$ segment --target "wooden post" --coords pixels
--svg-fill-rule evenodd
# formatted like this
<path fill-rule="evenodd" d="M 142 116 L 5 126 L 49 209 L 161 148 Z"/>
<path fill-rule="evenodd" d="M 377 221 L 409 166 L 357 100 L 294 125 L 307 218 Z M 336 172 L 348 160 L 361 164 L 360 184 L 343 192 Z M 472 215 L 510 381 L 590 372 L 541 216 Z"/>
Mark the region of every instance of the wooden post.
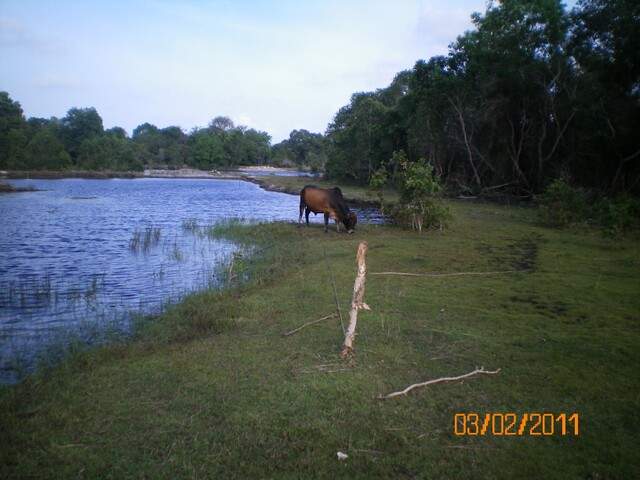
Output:
<path fill-rule="evenodd" d="M 356 257 L 358 266 L 357 275 L 354 284 L 353 295 L 349 317 L 349 324 L 345 334 L 344 343 L 342 349 L 342 356 L 348 356 L 353 350 L 353 343 L 355 339 L 355 333 L 358 311 L 361 310 L 370 310 L 369 306 L 363 302 L 363 298 L 364 294 L 366 277 L 366 268 L 365 257 L 368 246 L 366 242 L 360 242 Z"/>

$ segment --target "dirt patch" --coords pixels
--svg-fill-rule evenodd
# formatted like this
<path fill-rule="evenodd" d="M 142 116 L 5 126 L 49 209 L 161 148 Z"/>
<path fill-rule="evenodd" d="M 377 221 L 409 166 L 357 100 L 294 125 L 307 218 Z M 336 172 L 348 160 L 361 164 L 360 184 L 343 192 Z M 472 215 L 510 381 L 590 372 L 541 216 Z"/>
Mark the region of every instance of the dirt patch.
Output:
<path fill-rule="evenodd" d="M 539 248 L 546 241 L 541 235 L 532 235 L 513 240 L 509 240 L 505 245 L 495 246 L 483 242 L 479 242 L 476 246 L 477 250 L 490 257 L 490 261 L 499 268 L 522 271 L 535 271 L 537 267 Z"/>
<path fill-rule="evenodd" d="M 563 316 L 567 311 L 567 306 L 560 302 L 547 302 L 535 296 L 527 295 L 516 295 L 509 298 L 511 302 L 529 305 L 535 309 L 539 313 L 552 318 Z"/>

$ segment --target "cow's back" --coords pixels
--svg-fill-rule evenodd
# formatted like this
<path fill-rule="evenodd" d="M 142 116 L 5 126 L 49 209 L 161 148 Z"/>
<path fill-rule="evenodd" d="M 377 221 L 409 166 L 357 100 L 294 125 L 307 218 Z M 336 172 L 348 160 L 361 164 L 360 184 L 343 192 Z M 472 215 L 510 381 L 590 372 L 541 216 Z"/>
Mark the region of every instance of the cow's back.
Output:
<path fill-rule="evenodd" d="M 329 190 L 320 188 L 313 185 L 307 185 L 301 190 L 300 197 L 301 208 L 303 205 L 314 213 L 319 213 L 328 211 L 331 207 L 331 195 L 329 194 Z"/>

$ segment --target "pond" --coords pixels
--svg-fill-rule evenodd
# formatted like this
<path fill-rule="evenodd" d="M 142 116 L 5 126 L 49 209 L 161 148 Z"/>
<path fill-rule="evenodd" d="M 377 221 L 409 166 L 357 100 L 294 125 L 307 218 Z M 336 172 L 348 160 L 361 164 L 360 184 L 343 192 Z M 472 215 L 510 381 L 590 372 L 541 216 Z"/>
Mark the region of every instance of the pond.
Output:
<path fill-rule="evenodd" d="M 0 383 L 14 383 L 33 370 L 36 364 L 72 338 L 88 343 L 96 342 L 107 329 L 126 333 L 128 319 L 135 314 L 155 314 L 193 291 L 211 288 L 216 282 L 216 267 L 228 260 L 237 247 L 230 243 L 193 234 L 193 225 L 208 226 L 223 219 L 238 218 L 248 221 L 297 221 L 298 198 L 292 195 L 266 191 L 254 184 L 238 180 L 149 179 L 75 180 L 13 180 L 12 185 L 37 189 L 32 191 L 0 195 Z"/>

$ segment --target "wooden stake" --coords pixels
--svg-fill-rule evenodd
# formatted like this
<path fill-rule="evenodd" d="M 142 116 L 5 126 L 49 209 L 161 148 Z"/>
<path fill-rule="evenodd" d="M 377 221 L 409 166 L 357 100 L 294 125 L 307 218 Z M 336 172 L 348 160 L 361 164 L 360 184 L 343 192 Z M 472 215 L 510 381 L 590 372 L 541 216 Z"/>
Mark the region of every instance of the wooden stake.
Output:
<path fill-rule="evenodd" d="M 346 331 L 342 351 L 342 356 L 348 356 L 353 350 L 353 343 L 355 339 L 355 332 L 357 321 L 358 310 L 370 310 L 369 306 L 363 302 L 366 278 L 366 268 L 365 257 L 368 246 L 366 242 L 360 242 L 356 257 L 358 266 L 357 275 L 354 284 L 353 295 L 349 317 L 349 324 Z"/>

